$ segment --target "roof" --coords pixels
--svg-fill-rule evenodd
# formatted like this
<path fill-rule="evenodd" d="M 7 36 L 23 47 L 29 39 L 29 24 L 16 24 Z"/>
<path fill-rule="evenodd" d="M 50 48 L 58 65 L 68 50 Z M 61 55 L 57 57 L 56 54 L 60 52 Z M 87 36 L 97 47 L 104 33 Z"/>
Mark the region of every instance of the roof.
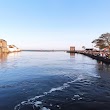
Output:
<path fill-rule="evenodd" d="M 0 39 L 0 41 L 5 41 L 6 42 L 4 39 Z"/>

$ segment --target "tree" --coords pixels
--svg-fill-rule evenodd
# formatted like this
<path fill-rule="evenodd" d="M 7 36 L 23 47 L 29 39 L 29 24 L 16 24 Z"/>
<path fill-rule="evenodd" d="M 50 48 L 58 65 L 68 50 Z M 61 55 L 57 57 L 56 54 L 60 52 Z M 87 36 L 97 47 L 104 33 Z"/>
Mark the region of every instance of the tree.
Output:
<path fill-rule="evenodd" d="M 98 39 L 96 39 L 91 43 L 95 43 L 95 47 L 99 47 L 97 48 L 102 49 L 107 48 L 109 51 L 110 53 L 110 33 L 104 33 L 106 34 L 102 34 Z"/>
<path fill-rule="evenodd" d="M 84 49 L 86 49 L 86 47 L 84 46 L 81 47 Z"/>

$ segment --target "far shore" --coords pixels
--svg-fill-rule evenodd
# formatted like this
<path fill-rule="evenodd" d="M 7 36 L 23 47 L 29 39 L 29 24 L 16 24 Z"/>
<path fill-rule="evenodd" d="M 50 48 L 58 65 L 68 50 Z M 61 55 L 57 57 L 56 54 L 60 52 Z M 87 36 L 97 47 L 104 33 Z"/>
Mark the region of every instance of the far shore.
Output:
<path fill-rule="evenodd" d="M 64 51 L 65 52 L 69 50 L 21 50 L 24 51 L 29 51 L 42 52 L 55 52 Z"/>

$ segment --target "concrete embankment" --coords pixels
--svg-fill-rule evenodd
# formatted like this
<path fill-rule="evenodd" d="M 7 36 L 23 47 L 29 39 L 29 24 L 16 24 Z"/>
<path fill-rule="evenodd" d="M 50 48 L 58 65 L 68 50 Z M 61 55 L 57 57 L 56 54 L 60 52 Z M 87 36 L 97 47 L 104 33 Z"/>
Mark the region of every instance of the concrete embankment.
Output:
<path fill-rule="evenodd" d="M 66 51 L 69 53 L 76 53 L 84 55 L 96 60 L 101 61 L 107 64 L 110 64 L 110 60 L 108 56 L 100 56 L 100 53 L 99 52 L 95 53 L 97 52 L 89 52 L 91 53 L 82 51 L 76 51 L 72 52 L 70 51 Z"/>
<path fill-rule="evenodd" d="M 95 60 L 101 61 L 105 63 L 110 64 L 110 59 L 106 57 L 98 56 L 92 55 L 94 54 L 81 53 L 79 53 L 84 55 L 90 57 L 93 59 L 97 59 Z"/>

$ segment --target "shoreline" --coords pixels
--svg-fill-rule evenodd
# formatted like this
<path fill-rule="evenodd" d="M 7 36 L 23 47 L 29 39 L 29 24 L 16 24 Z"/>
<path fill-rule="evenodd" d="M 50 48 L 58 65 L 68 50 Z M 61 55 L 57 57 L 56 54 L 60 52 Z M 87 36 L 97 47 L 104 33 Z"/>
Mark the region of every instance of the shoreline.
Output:
<path fill-rule="evenodd" d="M 110 59 L 106 57 L 102 56 L 100 56 L 98 55 L 99 51 L 96 55 L 95 52 L 88 53 L 83 51 L 67 51 L 67 53 L 75 53 L 84 55 L 89 57 L 98 61 L 102 61 L 103 63 L 110 64 Z"/>

